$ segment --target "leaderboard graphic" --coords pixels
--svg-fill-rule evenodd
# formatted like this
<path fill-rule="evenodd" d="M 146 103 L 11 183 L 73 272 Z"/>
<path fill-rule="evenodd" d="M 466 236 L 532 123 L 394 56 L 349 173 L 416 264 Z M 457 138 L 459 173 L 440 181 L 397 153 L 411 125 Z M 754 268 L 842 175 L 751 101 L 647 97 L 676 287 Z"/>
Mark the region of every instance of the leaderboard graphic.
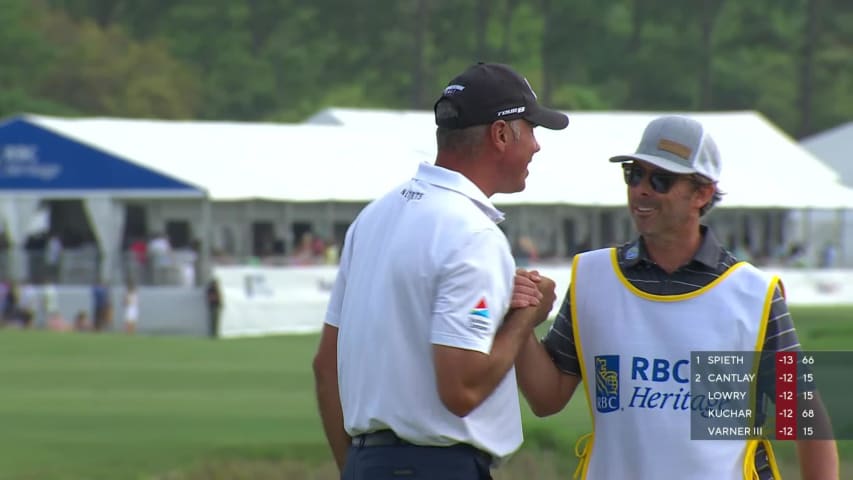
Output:
<path fill-rule="evenodd" d="M 690 379 L 691 415 L 691 438 L 695 440 L 735 440 L 765 438 L 781 440 L 853 440 L 853 411 L 849 407 L 853 401 L 853 378 L 851 371 L 853 351 L 814 351 L 769 353 L 736 351 L 693 351 L 691 355 Z"/>

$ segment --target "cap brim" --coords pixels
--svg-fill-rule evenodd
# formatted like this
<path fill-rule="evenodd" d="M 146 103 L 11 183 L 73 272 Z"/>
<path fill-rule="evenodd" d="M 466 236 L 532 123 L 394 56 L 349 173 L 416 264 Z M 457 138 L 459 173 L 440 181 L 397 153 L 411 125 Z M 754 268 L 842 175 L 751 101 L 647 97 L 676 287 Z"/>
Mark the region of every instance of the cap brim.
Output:
<path fill-rule="evenodd" d="M 527 120 L 539 126 L 554 130 L 561 130 L 566 128 L 569 123 L 569 119 L 567 115 L 557 111 L 544 108 L 540 106 L 534 110 L 529 111 L 524 117 Z"/>
<path fill-rule="evenodd" d="M 654 165 L 664 170 L 675 173 L 681 174 L 696 173 L 696 170 L 679 164 L 671 160 L 653 155 L 643 154 L 632 154 L 630 155 L 622 155 L 611 157 L 609 162 L 619 163 L 637 160 L 643 161 Z"/>

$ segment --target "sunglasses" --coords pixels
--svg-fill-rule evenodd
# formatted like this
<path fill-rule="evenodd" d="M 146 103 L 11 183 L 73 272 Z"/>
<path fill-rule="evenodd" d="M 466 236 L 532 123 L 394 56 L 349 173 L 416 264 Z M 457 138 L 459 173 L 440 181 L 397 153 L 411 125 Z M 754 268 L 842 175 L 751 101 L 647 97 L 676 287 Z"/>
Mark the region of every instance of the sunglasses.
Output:
<path fill-rule="evenodd" d="M 635 187 L 639 185 L 648 172 L 649 183 L 654 191 L 661 194 L 667 194 L 676 182 L 682 175 L 676 174 L 662 170 L 656 170 L 648 171 L 640 166 L 633 164 L 622 164 L 623 169 L 624 179 L 627 186 Z"/>

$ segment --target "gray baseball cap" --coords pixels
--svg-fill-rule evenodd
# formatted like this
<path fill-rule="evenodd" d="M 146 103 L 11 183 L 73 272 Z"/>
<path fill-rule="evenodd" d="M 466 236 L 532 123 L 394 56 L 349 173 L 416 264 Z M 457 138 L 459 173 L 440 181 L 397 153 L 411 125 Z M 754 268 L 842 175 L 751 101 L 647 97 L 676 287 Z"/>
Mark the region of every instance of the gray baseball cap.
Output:
<path fill-rule="evenodd" d="M 635 153 L 611 157 L 610 162 L 624 162 L 638 160 L 650 163 L 670 172 L 682 174 L 697 173 L 715 182 L 719 180 L 721 169 L 721 161 L 719 152 L 714 141 L 699 122 L 687 117 L 671 115 L 657 118 L 648 124 Z"/>

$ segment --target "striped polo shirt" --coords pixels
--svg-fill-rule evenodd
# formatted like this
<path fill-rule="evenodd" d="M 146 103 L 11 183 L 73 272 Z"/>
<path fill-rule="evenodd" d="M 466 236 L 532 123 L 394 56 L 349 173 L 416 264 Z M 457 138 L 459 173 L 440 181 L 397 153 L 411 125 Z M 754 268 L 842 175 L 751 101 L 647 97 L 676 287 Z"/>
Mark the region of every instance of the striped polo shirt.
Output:
<path fill-rule="evenodd" d="M 691 261 L 670 274 L 658 266 L 648 255 L 642 237 L 618 248 L 617 256 L 620 269 L 633 286 L 647 293 L 657 295 L 678 295 L 692 292 L 707 285 L 721 275 L 738 261 L 731 253 L 724 249 L 711 230 L 705 225 L 700 227 L 702 235 L 701 245 Z M 777 287 L 770 310 L 759 371 L 758 391 L 764 396 L 756 413 L 756 422 L 764 422 L 766 401 L 776 402 L 772 391 L 775 385 L 773 364 L 776 351 L 801 351 L 799 340 L 781 290 Z M 567 293 L 553 325 L 542 341 L 558 369 L 567 374 L 581 376 L 576 347 L 573 336 L 570 297 Z M 773 479 L 763 447 L 756 452 L 756 465 L 762 480 Z"/>

